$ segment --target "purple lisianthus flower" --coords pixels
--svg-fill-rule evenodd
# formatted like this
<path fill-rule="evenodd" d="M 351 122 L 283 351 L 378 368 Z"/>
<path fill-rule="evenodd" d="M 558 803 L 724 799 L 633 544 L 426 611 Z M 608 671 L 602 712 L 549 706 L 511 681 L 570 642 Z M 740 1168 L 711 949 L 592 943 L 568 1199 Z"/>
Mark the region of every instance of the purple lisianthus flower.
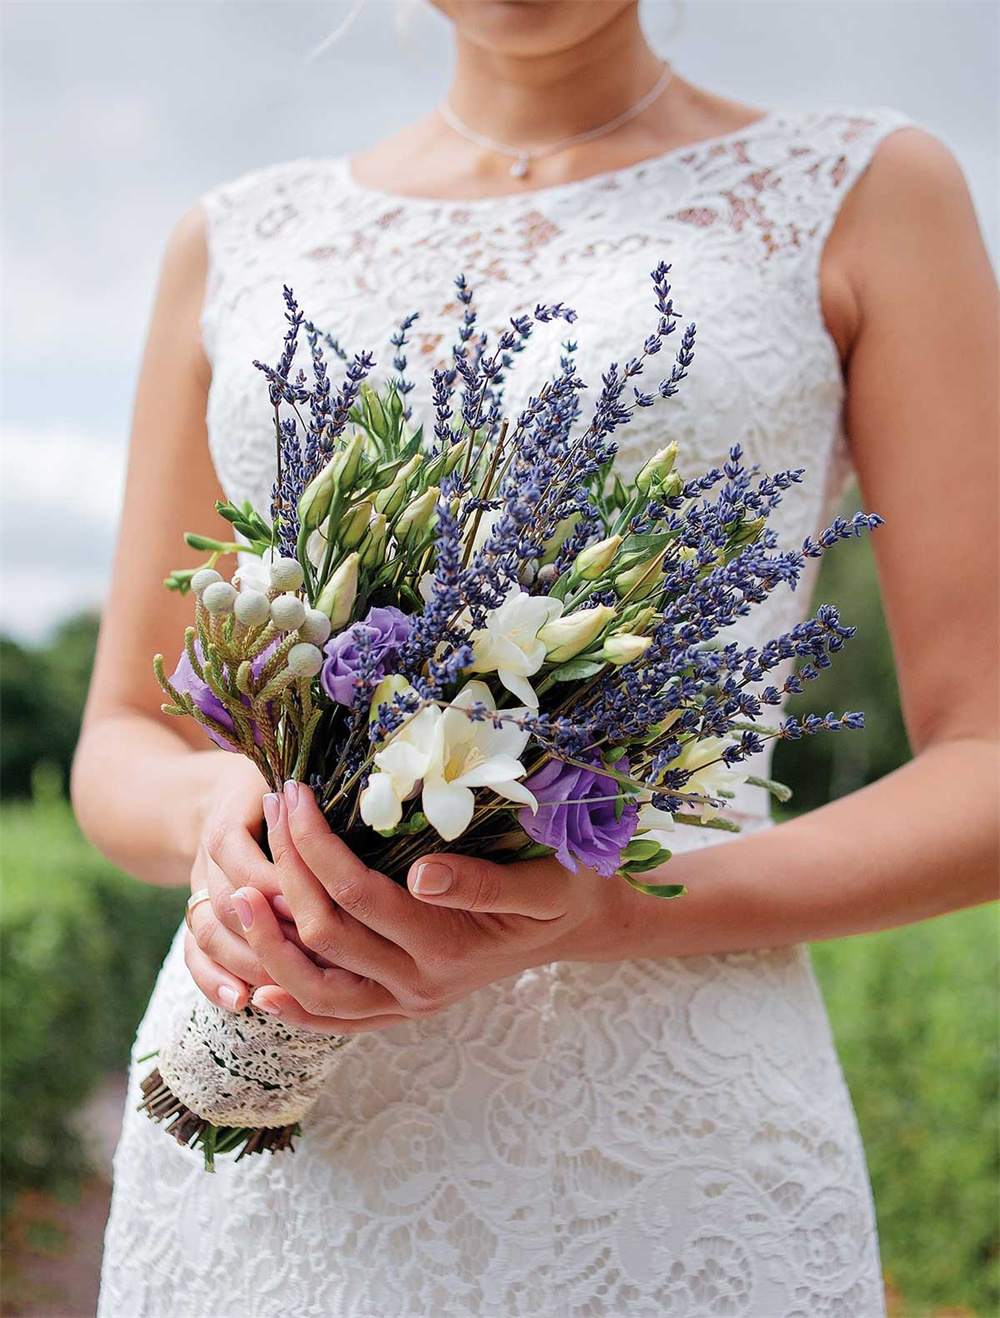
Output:
<path fill-rule="evenodd" d="M 414 620 L 393 606 L 373 607 L 365 619 L 357 622 L 330 640 L 324 648 L 327 658 L 321 671 L 321 685 L 331 699 L 345 706 L 351 705 L 356 689 L 356 680 L 362 674 L 368 682 L 378 683 L 386 674 L 386 668 L 410 635 Z"/>
<path fill-rule="evenodd" d="M 638 807 L 627 802 L 617 819 L 615 797 L 620 791 L 619 784 L 595 769 L 580 768 L 557 760 L 551 760 L 524 783 L 540 803 L 536 814 L 526 808 L 517 812 L 520 825 L 535 842 L 553 848 L 560 863 L 574 873 L 578 870 L 577 860 L 607 878 L 619 868 L 622 851 L 632 838 L 638 823 Z M 613 767 L 620 773 L 629 773 L 628 759 L 623 756 Z"/>
<path fill-rule="evenodd" d="M 234 735 L 234 741 L 230 741 L 210 728 L 203 725 L 205 732 L 215 744 L 228 751 L 239 751 L 240 747 L 236 744 L 234 724 L 231 715 L 205 681 L 196 675 L 185 648 L 169 681 L 178 692 L 190 694 L 197 709 L 203 714 L 211 718 Z M 275 642 L 253 660 L 251 667 L 254 677 L 258 677 L 279 642 Z M 193 645 L 199 662 L 203 662 L 203 654 L 200 641 L 196 640 Z M 254 739 L 259 745 L 260 739 L 259 731 L 254 723 Z M 249 699 L 244 696 L 241 701 L 249 707 Z"/>

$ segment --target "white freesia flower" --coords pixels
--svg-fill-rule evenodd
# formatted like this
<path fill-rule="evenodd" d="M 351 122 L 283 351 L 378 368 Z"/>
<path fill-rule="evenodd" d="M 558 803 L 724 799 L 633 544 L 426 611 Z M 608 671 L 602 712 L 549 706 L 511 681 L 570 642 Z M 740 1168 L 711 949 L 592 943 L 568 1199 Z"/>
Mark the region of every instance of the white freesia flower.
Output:
<path fill-rule="evenodd" d="M 675 831 L 675 822 L 673 816 L 667 811 L 657 808 L 648 802 L 639 808 L 638 817 L 638 828 L 653 833 L 664 831 Z"/>
<path fill-rule="evenodd" d="M 518 759 L 531 735 L 507 720 L 528 713 L 524 708 L 504 710 L 505 721 L 498 729 L 490 719 L 473 721 L 461 710 L 479 702 L 492 711 L 496 707 L 491 693 L 485 683 L 470 681 L 443 712 L 434 730 L 423 781 L 422 808 L 427 820 L 445 840 L 453 840 L 463 833 L 471 821 L 475 805 L 474 788 L 487 787 L 506 799 L 537 809 L 537 799 L 519 780 L 526 771 Z"/>
<path fill-rule="evenodd" d="M 503 603 L 488 616 L 485 627 L 472 633 L 470 639 L 475 657 L 470 669 L 474 672 L 496 672 L 503 685 L 533 710 L 538 708 L 538 698 L 527 679 L 540 669 L 546 658 L 546 645 L 538 639 L 538 630 L 562 614 L 563 605 L 561 601 L 544 596 L 531 596 L 513 585 Z"/>
<path fill-rule="evenodd" d="M 262 556 L 249 557 L 239 565 L 232 578 L 232 584 L 241 590 L 251 590 L 266 594 L 271 587 L 270 569 L 273 563 L 280 557 L 280 553 L 273 547 L 264 551 Z"/>
<path fill-rule="evenodd" d="M 706 737 L 686 744 L 678 757 L 667 766 L 667 770 L 682 769 L 693 773 L 682 790 L 708 796 L 718 796 L 721 791 L 732 791 L 735 785 L 745 780 L 745 773 L 729 767 L 720 759 L 723 750 L 733 744 L 731 740 L 715 737 Z M 718 814 L 720 808 L 707 803 L 701 807 L 701 818 L 703 822 Z"/>
<path fill-rule="evenodd" d="M 383 831 L 392 829 L 400 822 L 403 802 L 411 796 L 427 770 L 430 749 L 434 742 L 435 732 L 443 713 L 437 706 L 429 705 L 412 715 L 393 733 L 387 745 L 373 757 L 377 771 L 370 775 L 368 784 L 360 796 L 360 813 L 363 821 L 371 827 Z M 380 698 L 377 690 L 372 704 Z"/>
<path fill-rule="evenodd" d="M 426 706 L 392 734 L 389 743 L 374 756 L 375 769 L 360 799 L 361 816 L 368 825 L 384 831 L 394 828 L 401 819 L 403 802 L 412 796 L 421 782 L 421 807 L 428 821 L 444 840 L 453 840 L 463 833 L 472 819 L 475 803 L 474 788 L 487 787 L 506 799 L 537 809 L 537 800 L 519 780 L 526 772 L 519 759 L 530 736 L 506 720 L 499 729 L 489 719 L 473 721 L 461 710 L 479 702 L 492 712 L 496 706 L 486 684 L 471 680 L 455 698 L 450 707 Z M 527 713 L 524 708 L 505 710 L 504 715 L 516 717 Z"/>

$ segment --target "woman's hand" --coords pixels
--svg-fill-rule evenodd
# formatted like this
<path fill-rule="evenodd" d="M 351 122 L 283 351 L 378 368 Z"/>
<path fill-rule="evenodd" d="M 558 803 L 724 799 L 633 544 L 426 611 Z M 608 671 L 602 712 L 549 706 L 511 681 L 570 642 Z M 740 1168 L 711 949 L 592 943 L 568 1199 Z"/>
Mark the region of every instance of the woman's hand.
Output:
<path fill-rule="evenodd" d="M 264 823 L 261 794 L 268 786 L 256 767 L 241 755 L 231 755 L 221 761 L 220 782 L 208 805 L 191 874 L 191 892 L 208 888 L 212 901 L 198 903 L 191 911 L 190 927 L 185 935 L 184 954 L 189 971 L 199 988 L 215 1004 L 230 1010 L 241 1010 L 249 1000 L 250 986 L 270 983 L 270 978 L 245 940 L 231 899 L 235 888 L 254 886 L 284 916 L 291 914 L 281 900 L 280 886 L 273 866 L 268 863 L 259 845 Z"/>
<path fill-rule="evenodd" d="M 476 858 L 434 855 L 414 864 L 409 874 L 409 892 L 364 864 L 329 828 L 309 789 L 291 782 L 281 797 L 270 793 L 264 801 L 276 877 L 296 926 L 301 946 L 288 937 L 261 884 L 248 884 L 231 896 L 254 960 L 270 982 L 252 992 L 252 1004 L 296 1025 L 330 1034 L 349 1034 L 430 1016 L 487 984 L 530 967 L 559 959 L 605 959 L 595 952 L 606 942 L 612 907 L 623 884 L 583 871 L 572 875 L 552 860 L 500 866 Z M 334 964 L 333 968 L 316 965 L 307 950 Z"/>

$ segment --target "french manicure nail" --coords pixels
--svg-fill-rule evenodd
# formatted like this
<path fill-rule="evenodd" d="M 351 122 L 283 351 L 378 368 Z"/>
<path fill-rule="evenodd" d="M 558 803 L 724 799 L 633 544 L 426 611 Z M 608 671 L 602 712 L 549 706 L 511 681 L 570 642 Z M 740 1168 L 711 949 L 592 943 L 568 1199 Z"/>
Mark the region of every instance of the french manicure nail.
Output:
<path fill-rule="evenodd" d="M 274 911 L 279 917 L 293 922 L 294 917 L 290 906 L 286 898 L 282 894 L 277 894 L 272 899 L 271 904 Z"/>
<path fill-rule="evenodd" d="M 280 1014 L 279 1008 L 268 998 L 262 996 L 259 997 L 255 995 L 251 1000 L 252 1004 L 259 1009 L 269 1014 L 277 1015 Z"/>
<path fill-rule="evenodd" d="M 412 890 L 419 895 L 440 895 L 446 892 L 451 888 L 453 881 L 453 876 L 451 868 L 444 864 L 436 862 L 423 863 L 418 867 Z"/>
<path fill-rule="evenodd" d="M 235 1010 L 238 1002 L 238 995 L 234 989 L 227 985 L 222 985 L 218 990 L 218 996 L 223 1005 L 230 1010 Z"/>
<path fill-rule="evenodd" d="M 263 796 L 263 808 L 265 819 L 269 828 L 273 828 L 277 823 L 280 813 L 280 802 L 277 793 L 268 793 Z"/>
<path fill-rule="evenodd" d="M 233 907 L 241 924 L 244 929 L 249 929 L 253 923 L 253 913 L 252 908 L 246 898 L 234 893 L 232 899 Z"/>
<path fill-rule="evenodd" d="M 284 783 L 284 794 L 289 810 L 294 810 L 298 800 L 299 788 L 299 784 L 293 780 L 289 780 Z"/>

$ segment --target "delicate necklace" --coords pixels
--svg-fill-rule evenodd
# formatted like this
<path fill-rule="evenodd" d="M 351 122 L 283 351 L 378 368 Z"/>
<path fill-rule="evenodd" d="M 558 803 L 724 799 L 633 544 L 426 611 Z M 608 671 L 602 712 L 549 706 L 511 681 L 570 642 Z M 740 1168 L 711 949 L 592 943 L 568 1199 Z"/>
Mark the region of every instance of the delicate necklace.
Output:
<path fill-rule="evenodd" d="M 598 127 L 560 140 L 551 145 L 533 149 L 517 148 L 497 141 L 475 131 L 460 120 L 446 101 L 439 106 L 439 113 L 449 127 L 475 145 L 514 158 L 509 171 L 512 177 L 519 179 L 527 177 L 532 161 L 562 151 L 570 146 L 597 139 L 612 132 L 637 117 L 653 104 L 663 93 L 673 77 L 673 67 L 666 61 L 654 87 L 640 100 L 620 115 Z"/>

